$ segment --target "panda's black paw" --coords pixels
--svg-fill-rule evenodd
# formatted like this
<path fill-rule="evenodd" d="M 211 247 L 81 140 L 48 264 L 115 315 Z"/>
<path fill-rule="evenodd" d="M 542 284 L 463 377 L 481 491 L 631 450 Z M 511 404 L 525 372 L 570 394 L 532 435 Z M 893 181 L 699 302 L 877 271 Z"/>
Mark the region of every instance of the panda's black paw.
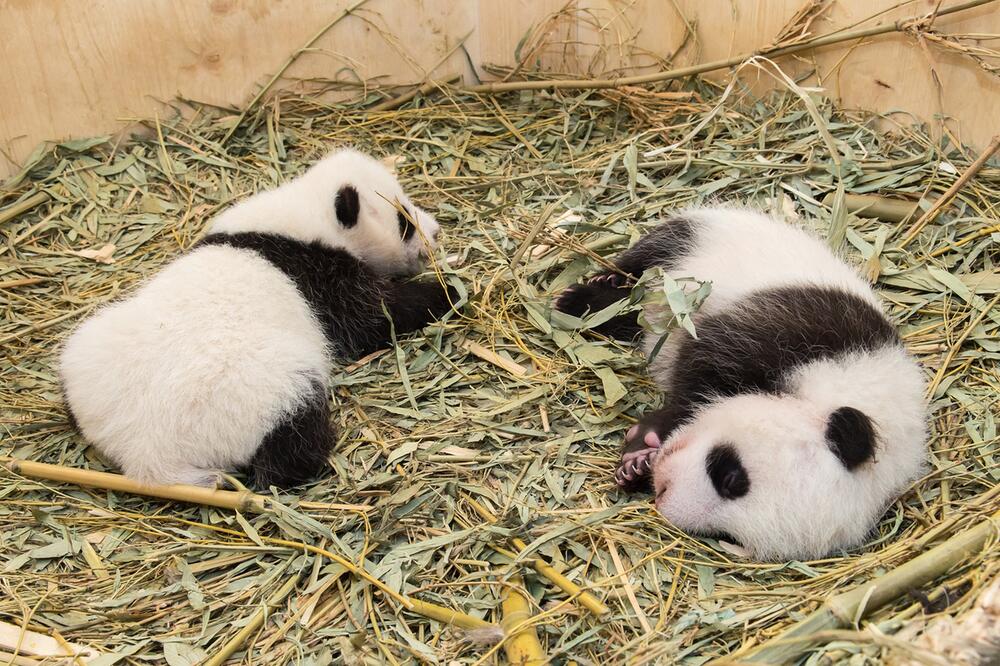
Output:
<path fill-rule="evenodd" d="M 576 284 L 565 289 L 558 295 L 554 303 L 555 310 L 580 318 L 589 311 L 593 312 L 601 308 L 595 308 L 595 303 L 598 299 L 599 289 L 589 284 Z"/>

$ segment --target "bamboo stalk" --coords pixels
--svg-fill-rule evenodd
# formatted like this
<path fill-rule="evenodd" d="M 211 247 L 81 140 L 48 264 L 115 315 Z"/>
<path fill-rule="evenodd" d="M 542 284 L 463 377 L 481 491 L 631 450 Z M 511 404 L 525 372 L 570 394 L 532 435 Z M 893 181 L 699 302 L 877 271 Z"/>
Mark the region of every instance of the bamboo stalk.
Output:
<path fill-rule="evenodd" d="M 52 197 L 46 192 L 38 192 L 0 211 L 0 225 L 14 219 L 20 215 L 49 200 Z"/>
<path fill-rule="evenodd" d="M 889 198 L 877 195 L 861 194 L 845 194 L 844 203 L 849 212 L 867 218 L 876 218 L 889 222 L 900 223 L 908 220 L 920 210 L 918 202 Z M 826 206 L 832 206 L 835 198 L 835 193 L 831 192 L 824 197 L 822 203 Z"/>
<path fill-rule="evenodd" d="M 179 484 L 166 486 L 141 484 L 121 475 L 49 464 L 0 457 L 0 465 L 14 473 L 31 478 L 71 483 L 78 485 L 212 506 L 245 512 L 261 513 L 270 512 L 268 497 L 247 491 L 242 492 L 219 490 Z M 270 537 L 260 536 L 261 540 L 271 544 L 303 550 L 332 560 L 354 575 L 368 582 L 407 609 L 430 618 L 465 628 L 480 628 L 492 626 L 487 622 L 457 611 L 399 594 L 361 568 L 336 554 L 309 544 Z"/>
<path fill-rule="evenodd" d="M 900 248 L 904 247 L 930 222 L 935 218 L 946 205 L 950 203 L 960 190 L 985 164 L 1000 147 L 1000 135 L 995 135 L 987 147 L 966 170 L 946 191 L 913 225 L 908 231 L 900 243 Z"/>
<path fill-rule="evenodd" d="M 83 486 L 116 491 L 254 513 L 264 513 L 270 511 L 267 497 L 247 491 L 228 491 L 181 484 L 167 485 L 143 484 L 121 475 L 11 458 L 0 458 L 0 464 L 12 472 L 30 478 L 69 483 Z"/>
<path fill-rule="evenodd" d="M 609 612 L 609 608 L 605 605 L 592 594 L 571 581 L 539 557 L 534 557 L 530 562 L 538 573 L 571 597 L 575 599 L 597 617 Z M 486 522 L 495 523 L 498 519 L 491 511 L 471 497 L 465 497 L 468 503 Z M 516 537 L 511 537 L 510 542 L 517 550 L 518 554 L 527 550 L 527 544 L 522 540 Z"/>
<path fill-rule="evenodd" d="M 995 538 L 1000 530 L 1000 510 L 981 523 L 958 534 L 926 552 L 867 583 L 830 598 L 816 611 L 777 636 L 752 649 L 747 656 L 715 661 L 720 664 L 732 661 L 756 663 L 787 663 L 795 659 L 816 642 L 818 633 L 851 625 L 911 590 L 919 587 L 945 573 L 971 555 L 981 550 L 991 538 Z"/>
<path fill-rule="evenodd" d="M 755 56 L 777 57 L 848 41 L 894 32 L 901 32 L 924 17 L 920 16 L 887 24 L 857 30 L 831 33 L 809 40 L 783 47 L 766 48 L 721 60 L 649 74 L 611 79 L 579 79 L 506 82 L 495 82 L 463 87 L 464 91 L 478 93 L 495 93 L 522 90 L 557 89 L 600 89 L 659 82 L 697 75 L 737 65 Z M 935 16 L 939 17 L 989 4 L 997 0 L 972 0 L 937 11 Z"/>
<path fill-rule="evenodd" d="M 205 662 L 202 666 L 220 666 L 242 646 L 263 624 L 271 610 L 278 606 L 291 592 L 299 582 L 300 574 L 295 574 L 278 590 L 266 601 L 264 607 L 260 608 L 246 625 L 231 639 L 225 643 L 219 652 Z"/>
<path fill-rule="evenodd" d="M 531 610 L 528 600 L 519 590 L 524 586 L 520 576 L 513 576 L 503 594 L 501 604 L 502 614 L 501 625 L 507 637 L 503 646 L 509 663 L 516 666 L 538 666 L 548 661 L 535 629 L 531 622 Z"/>

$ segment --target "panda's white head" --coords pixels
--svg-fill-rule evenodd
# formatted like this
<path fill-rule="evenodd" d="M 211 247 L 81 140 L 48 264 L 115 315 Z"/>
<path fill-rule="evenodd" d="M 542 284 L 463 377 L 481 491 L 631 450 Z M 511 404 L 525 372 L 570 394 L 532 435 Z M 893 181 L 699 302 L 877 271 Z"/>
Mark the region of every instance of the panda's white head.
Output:
<path fill-rule="evenodd" d="M 296 178 L 277 188 L 246 199 L 218 216 L 210 229 L 210 233 L 232 233 L 251 232 L 280 234 L 308 243 L 318 241 L 330 247 L 343 249 L 385 275 L 405 275 L 419 272 L 427 256 L 436 246 L 439 225 L 433 217 L 412 203 L 387 167 L 371 157 L 350 149 L 341 149 L 330 154 Z"/>
<path fill-rule="evenodd" d="M 923 460 L 885 456 L 879 430 L 866 413 L 853 407 L 820 407 L 814 402 L 790 395 L 748 394 L 717 400 L 704 408 L 665 441 L 652 466 L 656 509 L 677 527 L 696 533 L 728 537 L 743 547 L 752 558 L 767 561 L 816 558 L 862 543 L 890 501 L 918 474 Z"/>

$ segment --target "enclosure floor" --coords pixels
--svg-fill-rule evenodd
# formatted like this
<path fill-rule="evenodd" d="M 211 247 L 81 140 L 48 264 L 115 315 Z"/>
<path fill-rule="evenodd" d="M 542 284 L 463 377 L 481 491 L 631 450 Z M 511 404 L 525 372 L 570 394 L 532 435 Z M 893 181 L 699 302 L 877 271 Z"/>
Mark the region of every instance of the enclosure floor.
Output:
<path fill-rule="evenodd" d="M 300 581 L 237 648 L 231 663 L 495 663 L 504 649 L 410 611 L 321 554 L 294 546 L 305 543 L 344 557 L 404 594 L 494 622 L 511 573 L 521 572 L 539 613 L 533 621 L 548 656 L 557 663 L 701 663 L 773 636 L 818 606 L 827 595 L 854 587 L 918 555 L 931 537 L 944 538 L 980 521 L 997 503 L 998 312 L 979 315 L 995 302 L 1000 168 L 984 167 L 947 210 L 901 249 L 909 224 L 859 218 L 825 196 L 838 190 L 830 149 L 839 151 L 844 192 L 935 198 L 945 191 L 976 155 L 889 120 L 876 132 L 873 119 L 818 108 L 832 142 L 827 142 L 800 98 L 790 94 L 763 101 L 731 98 L 693 138 L 687 136 L 715 107 L 718 92 L 705 85 L 684 100 L 639 90 L 473 97 L 439 97 L 385 113 L 287 98 L 255 109 L 225 145 L 219 144 L 234 119 L 203 108 L 193 118 L 154 125 L 148 139 L 77 141 L 38 154 L 26 174 L 0 189 L 0 207 L 43 191 L 49 198 L 0 226 L 0 454 L 97 470 L 109 469 L 67 424 L 55 370 L 56 351 L 68 332 L 94 308 L 123 294 L 194 243 L 211 217 L 230 202 L 284 181 L 334 146 L 348 143 L 392 159 L 408 192 L 442 222 L 442 247 L 434 262 L 442 277 L 468 293 L 461 312 L 381 353 L 336 371 L 333 400 L 341 437 L 325 478 L 281 500 L 273 514 L 252 515 L 26 479 L 4 470 L 0 487 L 0 621 L 46 633 L 127 663 L 194 664 L 219 652 L 295 573 Z M 674 208 L 718 200 L 748 202 L 828 235 L 879 287 L 910 348 L 926 367 L 933 416 L 931 472 L 889 510 L 866 547 L 819 562 L 750 564 L 732 546 L 683 534 L 658 517 L 647 498 L 620 495 L 611 479 L 624 429 L 662 398 L 645 376 L 639 354 L 551 318 L 551 299 Z M 493 547 L 509 550 L 512 535 L 605 602 L 612 611 L 599 621 L 522 563 L 515 566 Z M 995 549 L 921 590 L 950 612 L 962 611 L 1000 565 Z M 853 631 L 808 657 L 881 661 L 887 642 Z M 921 620 L 924 612 L 913 597 L 903 597 L 871 618 L 884 633 Z M 470 508 L 469 497 L 491 508 L 500 521 L 489 525 Z M 679 141 L 682 146 L 649 158 L 644 153 Z M 92 666 L 115 662 L 107 656 L 85 660 Z"/>

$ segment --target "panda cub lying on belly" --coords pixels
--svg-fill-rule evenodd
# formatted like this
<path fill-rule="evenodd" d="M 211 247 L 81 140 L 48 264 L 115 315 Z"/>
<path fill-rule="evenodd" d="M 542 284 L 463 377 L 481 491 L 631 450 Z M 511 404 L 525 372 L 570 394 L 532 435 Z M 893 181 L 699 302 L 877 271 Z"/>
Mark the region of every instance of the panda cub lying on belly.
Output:
<path fill-rule="evenodd" d="M 805 232 L 746 209 L 696 209 L 660 224 L 615 260 L 616 269 L 562 292 L 555 308 L 576 316 L 598 311 L 630 294 L 630 282 L 655 265 L 676 276 L 712 282 L 712 290 L 694 319 L 697 340 L 680 328 L 673 330 L 649 366 L 652 377 L 666 393 L 664 407 L 647 413 L 628 431 L 615 480 L 628 491 L 653 490 L 657 510 L 679 528 L 705 534 L 728 534 L 754 557 L 766 560 L 818 557 L 862 543 L 888 505 L 923 472 L 926 439 L 923 373 L 906 351 L 869 285 L 816 239 Z M 633 339 L 641 333 L 636 314 L 619 316 L 594 330 L 616 338 Z M 645 333 L 640 345 L 650 355 L 659 337 Z M 647 317 L 664 316 L 647 308 Z"/>
<path fill-rule="evenodd" d="M 221 214 L 195 248 L 163 269 L 128 298 L 101 309 L 70 335 L 60 358 L 60 372 L 70 413 L 86 438 L 129 476 L 146 483 L 215 484 L 219 471 L 248 467 L 252 484 L 260 488 L 298 485 L 323 471 L 335 439 L 329 413 L 329 377 L 333 358 L 354 359 L 390 343 L 392 325 L 397 334 L 415 331 L 449 311 L 452 298 L 437 281 L 412 282 L 401 278 L 419 271 L 439 232 L 437 221 L 411 203 L 392 174 L 376 160 L 348 149 L 330 155 L 284 186 L 253 196 Z"/>

